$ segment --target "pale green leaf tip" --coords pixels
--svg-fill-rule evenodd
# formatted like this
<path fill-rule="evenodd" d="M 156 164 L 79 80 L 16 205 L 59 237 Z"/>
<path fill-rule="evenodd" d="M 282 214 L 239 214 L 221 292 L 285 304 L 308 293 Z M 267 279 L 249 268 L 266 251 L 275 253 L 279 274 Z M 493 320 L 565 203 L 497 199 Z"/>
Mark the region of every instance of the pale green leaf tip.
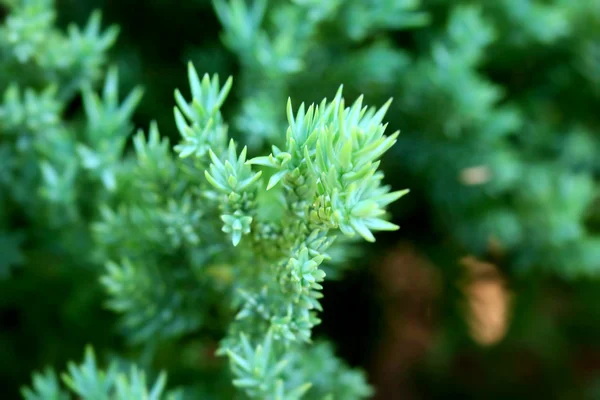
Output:
<path fill-rule="evenodd" d="M 269 190 L 278 184 L 283 177 L 283 174 L 278 173 L 270 177 L 267 187 L 267 191 Z"/>

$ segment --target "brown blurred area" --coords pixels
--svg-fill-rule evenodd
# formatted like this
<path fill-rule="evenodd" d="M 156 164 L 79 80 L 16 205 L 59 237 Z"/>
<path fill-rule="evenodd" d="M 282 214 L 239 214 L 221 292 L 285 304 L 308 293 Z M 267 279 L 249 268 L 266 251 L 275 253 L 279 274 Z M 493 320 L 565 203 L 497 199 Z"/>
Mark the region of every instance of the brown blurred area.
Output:
<path fill-rule="evenodd" d="M 381 291 L 379 300 L 384 307 L 384 332 L 371 363 L 369 370 L 373 385 L 377 388 L 375 400 L 397 399 L 419 399 L 418 393 L 411 375 L 411 369 L 423 361 L 434 342 L 438 332 L 440 316 L 436 306 L 441 294 L 441 277 L 435 265 L 409 243 L 399 243 L 383 260 L 376 270 L 378 284 Z M 457 283 L 466 301 L 465 319 L 470 329 L 471 339 L 482 346 L 491 345 L 501 340 L 506 333 L 509 317 L 510 298 L 504 281 L 497 269 L 493 264 L 480 261 L 470 255 L 458 261 L 463 268 L 463 280 Z"/>

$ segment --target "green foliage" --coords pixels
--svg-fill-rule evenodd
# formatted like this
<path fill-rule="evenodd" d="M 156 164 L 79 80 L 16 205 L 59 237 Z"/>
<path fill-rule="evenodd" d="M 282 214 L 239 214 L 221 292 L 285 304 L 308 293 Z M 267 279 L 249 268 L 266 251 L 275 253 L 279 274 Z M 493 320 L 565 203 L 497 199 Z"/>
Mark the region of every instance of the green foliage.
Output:
<path fill-rule="evenodd" d="M 554 43 L 553 52 L 562 51 L 562 42 L 576 20 L 569 21 L 565 10 L 532 2 L 515 2 L 507 1 L 488 6 L 454 7 L 450 13 L 445 34 L 431 41 L 431 56 L 417 61 L 402 80 L 402 93 L 400 101 L 408 127 L 414 134 L 404 135 L 405 145 L 422 150 L 407 166 L 416 174 L 429 177 L 425 180 L 433 184 L 425 189 L 448 226 L 455 226 L 455 240 L 468 249 L 482 255 L 488 251 L 491 240 L 496 240 L 505 252 L 511 255 L 513 267 L 523 270 L 538 269 L 555 272 L 564 277 L 594 275 L 599 265 L 594 243 L 598 241 L 598 234 L 587 226 L 588 216 L 597 194 L 590 164 L 585 172 L 575 154 L 561 156 L 546 152 L 553 131 L 569 142 L 580 136 L 577 132 L 583 121 L 565 119 L 553 121 L 539 107 L 562 107 L 561 100 L 552 96 L 542 100 L 527 87 L 520 93 L 505 93 L 512 88 L 497 85 L 479 71 L 492 58 L 498 64 L 525 46 L 530 46 L 529 54 L 532 63 L 536 63 L 532 46 Z M 452 193 L 456 201 L 446 208 L 448 193 Z M 482 179 L 468 178 L 478 171 L 482 173 Z"/>
<path fill-rule="evenodd" d="M 100 294 L 95 285 L 97 265 L 88 224 L 98 217 L 98 205 L 111 199 L 110 189 L 131 127 L 130 118 L 140 98 L 139 88 L 120 104 L 116 69 L 109 73 L 105 83 L 103 99 L 93 92 L 105 75 L 108 50 L 116 40 L 116 27 L 101 28 L 100 12 L 93 13 L 83 29 L 71 23 L 65 32 L 57 25 L 54 1 L 26 0 L 2 2 L 2 11 L 8 14 L 0 26 L 0 90 L 3 94 L 0 109 L 0 300 L 2 306 L 3 344 L 2 377 L 11 380 L 22 379 L 18 376 L 50 354 L 55 354 L 57 361 L 62 360 L 76 349 L 82 331 L 72 326 L 63 328 L 78 317 L 86 327 L 108 323 L 105 316 L 97 315 L 84 323 L 81 316 L 93 310 Z M 51 377 L 36 379 L 44 390 L 52 390 Z M 21 328 L 48 334 L 33 337 Z M 36 297 L 38 306 L 24 303 L 24 299 Z M 73 106 L 82 101 L 88 114 Z M 97 340 L 98 335 L 91 335 L 84 340 Z M 25 342 L 29 353 L 20 347 Z M 9 389 L 6 396 L 15 395 Z"/>
<path fill-rule="evenodd" d="M 308 390 L 310 382 L 300 381 L 297 387 L 290 387 L 285 376 L 299 374 L 307 360 L 301 357 L 288 367 L 285 357 L 307 348 L 312 329 L 318 322 L 319 300 L 325 273 L 319 267 L 328 256 L 325 252 L 339 235 L 360 235 L 370 241 L 374 241 L 373 231 L 398 229 L 385 219 L 385 207 L 406 192 L 392 192 L 381 183 L 383 176 L 377 169 L 380 157 L 394 144 L 397 134 L 386 138 L 382 121 L 389 104 L 380 109 L 363 107 L 361 98 L 346 108 L 340 89 L 333 101 L 310 106 L 307 111 L 301 104 L 296 116 L 288 102 L 289 123 L 285 151 L 273 146 L 273 154 L 246 160 L 246 147 L 239 152 L 234 139 L 227 144 L 227 130 L 219 110 L 231 86 L 230 78 L 221 89 L 217 77 L 200 79 L 191 63 L 188 68 L 192 100 L 188 102 L 179 91 L 175 91 L 175 119 L 183 140 L 173 148 L 179 153 L 178 159 L 170 155 L 167 140 L 160 140 L 156 125 L 151 126 L 148 140 L 139 133 L 135 140 L 136 161 L 117 180 L 117 205 L 104 208 L 102 220 L 94 227 L 97 239 L 106 257 L 112 259 L 102 280 L 109 294 L 108 307 L 122 314 L 125 331 L 134 342 L 153 342 L 180 337 L 216 323 L 228 332 L 219 352 L 229 355 L 233 362 L 234 384 L 254 398 L 298 398 Z M 253 164 L 275 168 L 268 182 L 261 180 L 262 171 L 253 171 Z M 209 310 L 217 308 L 219 321 L 206 321 Z M 359 387 L 349 398 L 365 396 L 367 384 Z M 275 219 L 261 210 L 279 210 L 281 218 Z M 230 278 L 211 274 L 216 268 L 225 269 Z M 255 349 L 251 343 L 257 340 L 265 342 Z M 335 368 L 341 371 L 347 368 L 338 362 Z M 330 391 L 326 386 L 319 389 L 326 394 Z"/>
<path fill-rule="evenodd" d="M 121 372 L 117 363 L 111 363 L 105 371 L 98 368 L 94 352 L 91 347 L 86 347 L 84 361 L 80 365 L 70 362 L 66 371 L 61 376 L 65 388 L 61 387 L 55 372 L 51 369 L 47 369 L 43 374 L 37 373 L 33 374 L 33 388 L 22 388 L 22 394 L 25 400 L 65 400 L 73 398 L 70 393 L 76 395 L 78 399 L 95 400 L 111 399 L 120 400 L 174 400 L 180 398 L 176 393 L 165 393 L 166 377 L 164 373 L 159 375 L 155 382 L 149 387 L 146 382 L 146 376 L 135 365 L 131 366 L 129 373 Z"/>
<path fill-rule="evenodd" d="M 587 275 L 598 268 L 593 248 L 598 236 L 587 228 L 588 216 L 596 195 L 589 173 L 581 170 L 582 163 L 587 163 L 589 171 L 595 171 L 583 149 L 594 149 L 593 131 L 596 123 L 558 110 L 569 108 L 557 93 L 567 87 L 586 86 L 585 95 L 580 95 L 582 107 L 595 102 L 594 83 L 592 38 L 597 37 L 597 2 L 573 5 L 568 2 L 511 1 L 495 2 L 431 2 L 422 12 L 416 2 L 292 2 L 216 2 L 216 9 L 225 31 L 223 41 L 240 59 L 242 86 L 242 104 L 261 104 L 242 107 L 238 112 L 238 127 L 249 147 L 254 148 L 259 137 L 268 137 L 267 128 L 277 130 L 282 123 L 269 114 L 285 90 L 300 94 L 305 98 L 324 91 L 334 79 L 343 79 L 350 91 L 365 92 L 376 98 L 392 95 L 399 99 L 391 105 L 391 124 L 405 128 L 398 149 L 410 149 L 396 166 L 412 176 L 434 208 L 437 218 L 457 245 L 484 256 L 491 241 L 497 241 L 512 260 L 511 265 L 520 270 L 540 269 L 557 272 L 564 277 Z M 541 71 L 548 85 L 538 90 L 537 81 L 520 84 L 501 80 L 521 64 L 527 73 L 539 70 L 545 63 L 553 66 Z M 557 201 L 562 195 L 581 205 L 565 218 L 543 222 L 534 213 L 552 214 L 565 207 Z M 569 189 L 559 189 L 560 183 L 549 183 L 546 194 L 531 194 L 533 182 L 557 180 L 559 175 L 580 182 Z M 433 22 L 434 26 L 413 31 L 414 43 L 408 50 L 392 44 L 398 30 L 423 26 Z M 278 64 L 271 55 L 260 59 L 259 54 L 275 54 L 276 49 L 298 61 L 293 69 L 268 72 Z M 572 147 L 576 141 L 582 153 L 566 153 L 574 148 L 557 144 L 555 151 L 548 148 L 553 134 Z M 248 116 L 249 110 L 257 110 L 255 119 Z M 534 201 L 529 209 L 525 196 Z M 562 57 L 572 61 L 557 63 Z M 294 43 L 288 49 L 282 43 Z M 556 118 L 543 118 L 552 113 Z M 479 173 L 481 178 L 469 179 Z"/>
<path fill-rule="evenodd" d="M 102 33 L 100 25 L 100 12 L 93 13 L 85 27 L 81 29 L 75 25 L 69 25 L 66 34 L 55 28 L 56 14 L 52 0 L 17 0 L 5 2 L 10 11 L 0 33 L 0 46 L 5 59 L 2 66 L 2 72 L 24 77 L 26 85 L 39 85 L 44 82 L 60 83 L 60 99 L 71 97 L 79 86 L 88 82 L 95 81 L 101 77 L 106 51 L 114 44 L 118 31 L 117 27 L 111 27 Z M 15 73 L 25 67 L 28 73 Z"/>
<path fill-rule="evenodd" d="M 242 69 L 240 78 L 242 99 L 234 124 L 236 129 L 244 133 L 246 142 L 251 149 L 259 148 L 265 144 L 281 142 L 281 132 L 285 130 L 285 121 L 277 111 L 277 105 L 285 101 L 289 91 L 298 85 L 307 84 L 318 74 L 325 74 L 323 67 L 334 70 L 343 69 L 348 62 L 352 62 L 354 57 L 341 60 L 334 59 L 340 48 L 346 51 L 370 34 L 390 28 L 403 29 L 421 25 L 427 21 L 427 16 L 418 10 L 418 1 L 315 1 L 269 2 L 261 0 L 250 2 L 239 0 L 214 0 L 214 8 L 224 28 L 222 41 L 239 59 Z"/>
<path fill-rule="evenodd" d="M 13 3 L 0 33 L 0 50 L 5 56 L 2 63 L 3 71 L 16 78 L 3 83 L 4 97 L 0 110 L 1 146 L 5 155 L 3 159 L 2 199 L 7 210 L 14 206 L 42 230 L 69 226 L 63 244 L 64 250 L 85 260 L 90 256 L 88 248 L 75 245 L 73 241 L 83 240 L 89 221 L 88 210 L 109 194 L 97 185 L 101 181 L 109 190 L 114 184 L 114 172 L 131 128 L 129 119 L 140 99 L 139 89 L 134 90 L 121 106 L 118 102 L 118 83 L 116 69 L 110 72 L 105 84 L 103 100 L 93 93 L 92 87 L 100 79 L 106 51 L 116 39 L 115 27 L 101 33 L 99 13 L 94 13 L 83 32 L 73 25 L 69 27 L 69 34 L 65 35 L 54 26 L 55 12 L 51 1 L 21 1 Z M 88 119 L 83 124 L 81 118 L 65 118 L 65 109 L 81 91 Z"/>
<path fill-rule="evenodd" d="M 240 345 L 239 354 L 230 350 L 226 350 L 231 361 L 233 372 L 236 377 L 232 384 L 242 389 L 251 397 L 258 398 L 273 398 L 298 399 L 306 395 L 311 398 L 333 399 L 338 398 L 351 399 L 364 398 L 372 395 L 373 391 L 365 382 L 364 377 L 361 372 L 349 369 L 336 358 L 329 344 L 324 342 L 318 342 L 301 352 L 289 352 L 283 360 L 273 359 L 273 335 L 269 332 L 262 343 L 253 348 L 243 333 L 240 338 Z"/>
<path fill-rule="evenodd" d="M 33 365 L 64 362 L 79 351 L 83 340 L 137 362 L 135 369 L 123 370 L 114 363 L 101 371 L 88 351 L 82 366 L 71 365 L 61 381 L 51 370 L 34 375 L 32 388 L 23 390 L 24 398 L 166 398 L 164 376 L 148 385 L 142 371 L 167 370 L 185 398 L 364 399 L 375 393 L 364 374 L 338 357 L 363 365 L 379 325 L 356 320 L 361 311 L 348 307 L 348 300 L 363 302 L 360 291 L 347 290 L 343 275 L 358 264 L 376 265 L 386 246 L 402 237 L 429 251 L 444 282 L 438 331 L 431 335 L 430 358 L 418 368 L 423 397 L 443 396 L 509 398 L 539 396 L 572 398 L 598 385 L 578 376 L 580 355 L 596 352 L 600 322 L 596 310 L 600 253 L 598 102 L 600 91 L 600 3 L 596 0 L 427 0 L 228 0 L 148 1 L 142 7 L 130 0 L 108 3 L 100 1 L 1 0 L 4 17 L 0 31 L 0 319 L 16 325 L 0 332 L 0 347 L 7 355 L 0 368 L 10 380 L 20 381 Z M 467 254 L 494 261 L 516 294 L 508 336 L 492 350 L 474 348 L 464 326 L 463 296 L 455 289 L 464 276 L 456 261 Z M 533 359 L 526 380 L 508 358 L 524 353 Z M 341 280 L 340 308 L 327 310 L 332 279 Z M 105 18 L 122 26 L 118 44 L 116 26 L 102 29 L 98 5 L 103 5 Z M 174 109 L 168 107 L 174 88 L 184 84 L 186 63 L 189 90 L 175 91 Z M 347 345 L 353 336 L 365 338 L 362 346 Z M 409 186 L 413 193 L 402 202 L 396 202 Z M 150 128 L 130 135 L 139 124 Z"/>

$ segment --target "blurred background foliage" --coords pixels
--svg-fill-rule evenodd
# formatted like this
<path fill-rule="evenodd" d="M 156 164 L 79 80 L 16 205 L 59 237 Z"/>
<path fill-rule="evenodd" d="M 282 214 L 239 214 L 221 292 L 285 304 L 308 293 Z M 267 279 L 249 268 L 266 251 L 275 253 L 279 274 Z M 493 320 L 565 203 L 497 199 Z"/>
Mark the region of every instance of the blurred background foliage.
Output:
<path fill-rule="evenodd" d="M 445 398 L 451 394 L 464 398 L 600 398 L 600 192 L 600 0 L 541 0 L 295 0 L 247 1 L 171 0 L 57 0 L 57 25 L 62 29 L 72 22 L 84 27 L 94 9 L 102 10 L 103 24 L 118 25 L 120 34 L 106 61 L 119 69 L 119 84 L 124 94 L 141 84 L 145 95 L 132 119 L 136 128 L 156 119 L 163 135 L 177 139 L 171 108 L 174 87 L 186 87 L 185 64 L 191 60 L 199 71 L 233 76 L 235 84 L 223 111 L 232 131 L 256 153 L 263 148 L 265 138 L 283 138 L 286 98 L 309 102 L 332 97 L 341 83 L 349 99 L 363 92 L 369 105 L 395 98 L 387 117 L 391 130 L 401 129 L 400 139 L 384 162 L 387 181 L 397 189 L 409 187 L 412 193 L 393 207 L 394 221 L 403 227 L 399 232 L 384 235 L 356 261 L 359 266 L 325 288 L 323 323 L 315 333 L 332 337 L 346 361 L 366 368 L 380 398 Z M 99 352 L 131 352 L 114 329 L 114 316 L 102 308 L 103 296 L 95 278 L 93 260 L 47 249 L 53 230 L 43 230 L 7 210 L 10 234 L 0 232 L 0 275 L 11 275 L 0 282 L 0 380 L 10 398 L 29 378 L 30 371 L 46 364 L 63 365 L 68 359 L 79 359 L 84 344 L 92 342 Z M 196 364 L 212 365 L 211 349 L 189 337 L 186 361 L 170 356 L 168 346 L 159 354 L 173 384 L 191 381 Z M 64 105 L 72 114 L 83 107 L 76 97 Z M 3 71 L 2 92 L 7 88 L 12 76 Z"/>

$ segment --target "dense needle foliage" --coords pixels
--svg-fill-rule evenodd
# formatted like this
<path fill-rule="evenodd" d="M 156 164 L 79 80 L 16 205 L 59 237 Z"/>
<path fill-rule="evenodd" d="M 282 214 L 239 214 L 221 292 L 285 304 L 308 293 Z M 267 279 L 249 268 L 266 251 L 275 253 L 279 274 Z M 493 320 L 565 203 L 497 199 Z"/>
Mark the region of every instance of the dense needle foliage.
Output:
<path fill-rule="evenodd" d="M 0 265 L 0 377 L 11 395 L 32 399 L 315 398 L 368 398 L 379 390 L 362 370 L 385 325 L 370 308 L 378 299 L 370 277 L 399 240 L 409 241 L 432 261 L 443 285 L 436 306 L 438 319 L 425 356 L 409 373 L 423 397 L 456 394 L 501 398 L 597 396 L 600 378 L 594 355 L 598 355 L 600 243 L 599 183 L 600 1 L 542 0 L 269 0 L 103 1 L 1 0 L 3 18 L 0 28 Z M 461 290 L 470 273 L 460 263 L 467 256 L 492 263 L 512 291 L 507 333 L 491 347 L 476 343 L 469 328 L 469 292 Z"/>

